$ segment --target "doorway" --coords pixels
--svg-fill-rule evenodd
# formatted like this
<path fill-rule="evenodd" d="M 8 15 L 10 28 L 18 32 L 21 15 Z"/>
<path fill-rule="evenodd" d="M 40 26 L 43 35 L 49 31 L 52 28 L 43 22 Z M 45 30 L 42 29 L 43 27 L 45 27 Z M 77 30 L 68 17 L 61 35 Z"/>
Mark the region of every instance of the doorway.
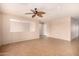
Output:
<path fill-rule="evenodd" d="M 40 38 L 46 38 L 47 36 L 47 24 L 44 22 L 39 22 L 40 26 L 39 34 Z"/>

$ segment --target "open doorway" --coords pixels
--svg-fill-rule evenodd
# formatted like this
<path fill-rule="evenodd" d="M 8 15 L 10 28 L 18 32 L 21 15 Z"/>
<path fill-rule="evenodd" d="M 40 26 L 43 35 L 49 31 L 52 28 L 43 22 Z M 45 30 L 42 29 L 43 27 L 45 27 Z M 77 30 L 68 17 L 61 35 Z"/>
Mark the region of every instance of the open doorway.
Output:
<path fill-rule="evenodd" d="M 40 38 L 46 38 L 47 36 L 47 24 L 44 22 L 41 21 L 39 22 L 40 26 L 39 34 Z"/>

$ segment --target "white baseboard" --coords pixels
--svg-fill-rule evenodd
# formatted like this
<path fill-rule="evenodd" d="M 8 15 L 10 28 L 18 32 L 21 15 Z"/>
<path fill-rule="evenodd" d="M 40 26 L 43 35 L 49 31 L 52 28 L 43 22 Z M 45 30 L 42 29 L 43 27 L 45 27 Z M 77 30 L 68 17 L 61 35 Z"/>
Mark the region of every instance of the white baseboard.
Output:
<path fill-rule="evenodd" d="M 4 45 L 14 43 L 25 41 L 37 39 L 39 38 L 36 38 L 32 39 L 22 40 L 10 42 L 5 42 L 1 45 Z"/>

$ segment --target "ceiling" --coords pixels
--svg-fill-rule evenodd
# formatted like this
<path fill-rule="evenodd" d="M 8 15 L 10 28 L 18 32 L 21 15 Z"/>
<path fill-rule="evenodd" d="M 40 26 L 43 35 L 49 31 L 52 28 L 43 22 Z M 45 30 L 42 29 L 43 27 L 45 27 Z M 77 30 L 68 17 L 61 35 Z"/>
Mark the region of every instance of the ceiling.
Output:
<path fill-rule="evenodd" d="M 1 12 L 15 15 L 24 17 L 29 18 L 31 18 L 32 15 L 25 15 L 25 13 L 31 12 L 30 9 L 38 8 L 38 10 L 43 11 L 47 12 L 45 13 L 47 14 L 43 15 L 45 17 L 42 18 L 38 17 L 36 17 L 36 19 L 39 18 L 37 19 L 49 20 L 53 20 L 53 19 L 62 17 L 66 16 L 79 17 L 79 4 L 73 4 L 69 3 L 71 4 L 66 3 L 68 4 L 64 3 L 66 4 L 62 3 L 3 3 L 5 4 L 0 4 L 1 6 Z"/>

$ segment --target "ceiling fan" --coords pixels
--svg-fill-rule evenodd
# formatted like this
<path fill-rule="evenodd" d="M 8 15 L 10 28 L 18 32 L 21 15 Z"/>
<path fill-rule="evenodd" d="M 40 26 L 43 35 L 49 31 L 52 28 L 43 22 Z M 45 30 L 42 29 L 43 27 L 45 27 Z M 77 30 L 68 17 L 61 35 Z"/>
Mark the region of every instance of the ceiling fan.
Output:
<path fill-rule="evenodd" d="M 29 14 L 33 14 L 32 17 L 33 19 L 35 16 L 44 17 L 41 15 L 46 13 L 42 11 L 38 11 L 37 8 L 34 8 L 34 10 L 31 9 L 32 13 L 25 13 L 26 15 Z"/>

